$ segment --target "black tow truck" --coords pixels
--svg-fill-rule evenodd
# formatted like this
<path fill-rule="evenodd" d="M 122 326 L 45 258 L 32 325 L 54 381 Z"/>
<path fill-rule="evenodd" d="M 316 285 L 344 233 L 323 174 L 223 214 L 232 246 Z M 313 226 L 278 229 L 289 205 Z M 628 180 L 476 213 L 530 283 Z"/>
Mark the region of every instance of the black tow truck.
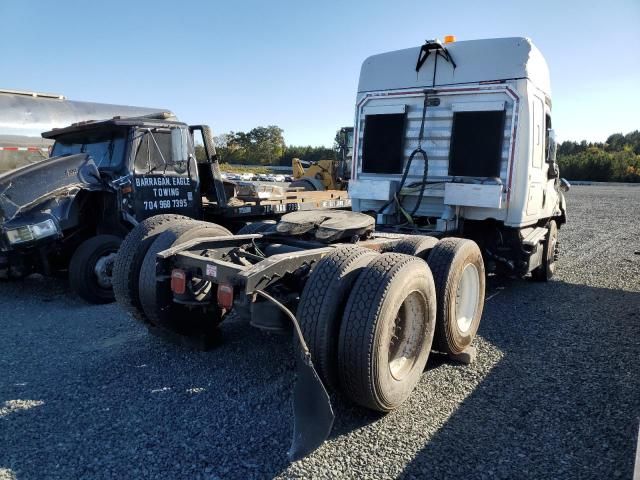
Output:
<path fill-rule="evenodd" d="M 83 299 L 92 303 L 106 303 L 114 300 L 111 278 L 114 261 L 122 240 L 134 227 L 147 218 L 161 214 L 213 222 L 233 230 L 258 219 L 278 218 L 285 213 L 300 210 L 322 208 L 346 208 L 351 205 L 345 192 L 281 192 L 277 195 L 258 195 L 255 189 L 239 186 L 222 178 L 213 143 L 211 129 L 205 125 L 186 125 L 165 111 L 145 116 L 82 122 L 43 133 L 42 137 L 55 140 L 49 159 L 0 175 L 0 278 L 13 279 L 36 273 L 48 275 L 68 270 L 70 285 Z M 203 143 L 205 158 L 196 159 L 195 143 Z"/>

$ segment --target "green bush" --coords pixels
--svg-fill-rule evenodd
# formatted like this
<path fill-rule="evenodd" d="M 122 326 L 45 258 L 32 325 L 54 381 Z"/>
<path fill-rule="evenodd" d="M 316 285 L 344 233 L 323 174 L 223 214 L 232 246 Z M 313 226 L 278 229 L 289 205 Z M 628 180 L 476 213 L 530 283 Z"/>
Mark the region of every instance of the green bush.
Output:
<path fill-rule="evenodd" d="M 632 182 L 640 182 L 640 131 L 635 131 L 625 135 L 621 134 L 610 135 L 605 143 L 594 143 L 566 141 L 559 145 L 558 152 L 558 164 L 562 176 L 572 180 L 603 181 Z"/>

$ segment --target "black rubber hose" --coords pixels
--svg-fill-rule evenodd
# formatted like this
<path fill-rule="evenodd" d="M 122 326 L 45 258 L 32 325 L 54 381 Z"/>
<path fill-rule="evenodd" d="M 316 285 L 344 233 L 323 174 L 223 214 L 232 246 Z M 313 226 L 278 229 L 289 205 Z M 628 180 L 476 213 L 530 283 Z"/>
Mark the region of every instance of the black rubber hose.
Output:
<path fill-rule="evenodd" d="M 418 148 L 411 153 L 410 160 L 416 153 L 421 153 L 424 159 L 423 180 L 422 178 L 420 193 L 416 202 L 416 204 L 410 214 L 412 218 L 416 212 L 421 204 L 426 186 L 428 173 L 428 157 L 426 152 L 422 148 Z"/>

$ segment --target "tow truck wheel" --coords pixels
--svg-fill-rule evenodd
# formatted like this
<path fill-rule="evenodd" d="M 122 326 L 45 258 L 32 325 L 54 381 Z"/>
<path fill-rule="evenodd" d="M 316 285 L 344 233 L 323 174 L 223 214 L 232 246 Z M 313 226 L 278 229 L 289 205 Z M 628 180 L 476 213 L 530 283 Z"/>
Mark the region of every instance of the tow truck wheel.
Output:
<path fill-rule="evenodd" d="M 545 282 L 550 280 L 553 276 L 555 272 L 556 266 L 558 238 L 558 229 L 555 221 L 551 220 L 548 225 L 548 231 L 543 248 L 543 263 L 531 272 L 533 280 Z"/>
<path fill-rule="evenodd" d="M 169 279 L 159 280 L 156 275 L 156 257 L 159 252 L 188 241 L 201 237 L 211 237 L 232 235 L 227 229 L 218 225 L 201 222 L 195 225 L 191 222 L 181 222 L 164 231 L 156 238 L 148 250 L 141 268 L 139 280 L 139 297 L 145 316 L 150 324 L 186 336 L 211 334 L 222 320 L 222 310 L 216 306 L 205 308 L 198 306 L 190 306 L 174 302 Z M 215 286 L 209 282 L 200 281 L 197 287 L 200 294 L 206 296 L 215 295 Z M 203 302 L 204 306 L 209 303 Z"/>
<path fill-rule="evenodd" d="M 98 235 L 83 242 L 76 250 L 71 259 L 69 267 L 69 280 L 71 288 L 76 293 L 84 300 L 90 303 L 97 304 L 109 303 L 115 301 L 112 286 L 112 273 L 114 261 L 122 240 L 121 238 L 113 235 Z"/>
<path fill-rule="evenodd" d="M 113 269 L 113 291 L 118 304 L 139 321 L 145 321 L 139 298 L 138 286 L 139 274 L 146 252 L 157 236 L 176 222 L 188 220 L 196 222 L 185 216 L 173 214 L 163 214 L 146 219 L 137 225 L 124 239 L 116 257 Z"/>
<path fill-rule="evenodd" d="M 485 271 L 481 253 L 476 243 L 470 240 L 458 238 L 444 238 L 431 251 L 427 260 L 432 272 L 435 283 L 438 303 L 436 327 L 434 342 L 435 349 L 448 354 L 459 354 L 471 345 L 478 329 L 483 309 L 485 290 Z"/>
<path fill-rule="evenodd" d="M 419 257 L 426 260 L 431 250 L 438 242 L 437 238 L 429 236 L 416 235 L 403 239 L 394 246 L 392 250 L 395 253 L 405 254 Z"/>
<path fill-rule="evenodd" d="M 342 390 L 351 400 L 365 407 L 384 412 L 397 408 L 410 394 L 418 382 L 426 364 L 433 338 L 436 318 L 436 295 L 432 275 L 427 264 L 418 258 L 396 253 L 385 253 L 376 258 L 364 268 L 358 277 L 349 296 L 342 321 L 339 339 L 338 368 Z"/>
<path fill-rule="evenodd" d="M 340 323 L 346 302 L 353 285 L 362 268 L 379 255 L 371 250 L 355 246 L 347 246 L 336 250 L 319 261 L 313 269 L 302 292 L 297 310 L 297 317 L 305 339 L 312 355 L 312 359 L 319 374 L 326 384 L 335 389 L 339 386 L 337 363 Z"/>

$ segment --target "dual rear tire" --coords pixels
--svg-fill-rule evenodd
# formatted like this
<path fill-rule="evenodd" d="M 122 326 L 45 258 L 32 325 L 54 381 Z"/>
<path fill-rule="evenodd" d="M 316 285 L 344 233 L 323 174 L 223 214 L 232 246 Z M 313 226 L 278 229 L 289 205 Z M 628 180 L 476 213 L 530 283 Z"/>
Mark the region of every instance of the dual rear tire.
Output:
<path fill-rule="evenodd" d="M 454 238 L 438 241 L 430 237 L 415 237 L 394 246 L 407 253 L 377 253 L 355 246 L 338 248 L 320 261 L 313 269 L 301 295 L 297 316 L 317 370 L 326 384 L 341 391 L 355 403 L 377 411 L 388 412 L 398 407 L 411 393 L 420 379 L 432 348 L 450 354 L 460 353 L 470 345 L 477 331 L 484 301 L 484 268 L 479 248 L 471 241 Z"/>
<path fill-rule="evenodd" d="M 355 402 L 370 409 L 387 412 L 397 408 L 410 394 L 417 384 L 426 365 L 433 338 L 436 316 L 436 304 L 435 289 L 432 276 L 426 263 L 418 258 L 396 253 L 387 253 L 378 256 L 362 271 L 354 285 L 343 314 L 339 337 L 338 360 L 341 386 L 344 393 Z"/>
<path fill-rule="evenodd" d="M 314 269 L 303 289 L 297 311 L 297 317 L 311 353 L 317 371 L 324 382 L 333 388 L 338 388 L 338 341 L 343 311 L 356 280 L 364 267 L 378 256 L 375 252 L 356 246 L 347 246 L 336 250 L 322 259 Z"/>
<path fill-rule="evenodd" d="M 232 234 L 226 229 L 218 225 L 201 222 L 179 222 L 159 235 L 150 246 L 144 258 L 140 271 L 138 291 L 144 317 L 152 326 L 161 328 L 184 336 L 208 336 L 215 335 L 217 327 L 222 321 L 223 311 L 216 305 L 207 307 L 191 306 L 174 302 L 169 278 L 158 278 L 157 271 L 157 254 L 162 251 L 197 238 L 223 236 Z M 216 293 L 215 284 L 202 280 L 191 280 L 189 286 L 197 288 L 202 300 Z"/>
<path fill-rule="evenodd" d="M 183 216 L 170 214 L 152 217 L 142 222 L 134 228 L 124 240 L 115 260 L 113 275 L 113 288 L 117 302 L 137 320 L 152 328 L 156 327 L 179 334 L 188 335 L 212 334 L 221 320 L 221 313 L 216 306 L 215 310 L 196 308 L 174 303 L 169 279 L 158 279 L 156 273 L 156 257 L 159 252 L 181 243 L 200 237 L 227 235 L 232 234 L 223 227 L 210 223 L 197 221 Z"/>
<path fill-rule="evenodd" d="M 436 287 L 437 307 L 437 317 L 434 344 L 434 348 L 444 353 L 455 355 L 461 353 L 470 346 L 477 332 L 482 314 L 484 302 L 485 286 L 485 272 L 481 251 L 475 242 L 469 240 L 451 237 L 439 241 L 429 254 L 427 261 L 432 271 Z"/>
<path fill-rule="evenodd" d="M 166 230 L 179 223 L 192 220 L 185 216 L 173 214 L 164 214 L 148 218 L 138 224 L 125 238 L 121 245 L 114 262 L 112 283 L 115 299 L 124 310 L 140 322 L 147 323 L 139 297 L 139 280 L 141 267 L 148 250 L 157 237 Z"/>

